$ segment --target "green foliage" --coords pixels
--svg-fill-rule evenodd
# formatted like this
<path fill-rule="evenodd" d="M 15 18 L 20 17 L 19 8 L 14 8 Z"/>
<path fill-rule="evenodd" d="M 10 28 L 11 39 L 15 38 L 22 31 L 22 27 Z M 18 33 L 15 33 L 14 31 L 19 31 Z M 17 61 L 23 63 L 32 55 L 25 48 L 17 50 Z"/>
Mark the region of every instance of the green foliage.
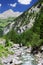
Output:
<path fill-rule="evenodd" d="M 19 37 L 19 36 L 14 30 L 13 28 L 9 33 L 8 35 L 8 39 L 9 39 L 14 42 L 16 43 L 20 41 L 18 41 Z"/>
<path fill-rule="evenodd" d="M 9 40 L 5 45 L 5 47 L 11 47 L 13 43 L 12 44 Z"/>
<path fill-rule="evenodd" d="M 30 41 L 29 43 L 28 41 L 26 44 L 27 47 L 30 47 L 31 45 Z"/>
<path fill-rule="evenodd" d="M 10 54 L 11 54 L 12 56 L 13 52 L 8 50 L 8 47 L 4 47 L 4 46 L 0 44 L 0 57 L 4 57 L 3 56 L 7 57 L 9 53 Z"/>
<path fill-rule="evenodd" d="M 5 52 L 7 52 L 2 44 L 1 46 L 0 44 L 0 57 L 4 56 L 2 55 L 7 56 L 7 53 Z"/>
<path fill-rule="evenodd" d="M 17 34 L 12 28 L 12 32 L 11 30 L 7 36 L 8 40 L 9 38 L 11 42 L 12 40 L 14 43 L 18 43 L 21 44 L 21 42 L 24 46 L 28 41 L 31 41 L 33 32 L 30 30 L 28 30 L 19 35 L 20 34 Z M 6 38 L 7 43 L 6 41 L 7 45 L 9 44 Z"/>
<path fill-rule="evenodd" d="M 25 44 L 29 41 L 31 41 L 33 32 L 30 30 L 29 30 L 25 31 L 25 32 L 21 34 L 21 42 L 23 45 L 27 45 Z"/>
<path fill-rule="evenodd" d="M 31 46 L 33 47 L 41 45 L 40 44 L 39 42 L 41 41 L 40 38 L 41 37 L 37 34 L 33 34 L 33 37 L 31 41 Z"/>
<path fill-rule="evenodd" d="M 41 12 L 40 19 L 41 24 L 40 27 L 40 38 L 43 39 L 43 8 L 41 8 L 40 14 Z"/>

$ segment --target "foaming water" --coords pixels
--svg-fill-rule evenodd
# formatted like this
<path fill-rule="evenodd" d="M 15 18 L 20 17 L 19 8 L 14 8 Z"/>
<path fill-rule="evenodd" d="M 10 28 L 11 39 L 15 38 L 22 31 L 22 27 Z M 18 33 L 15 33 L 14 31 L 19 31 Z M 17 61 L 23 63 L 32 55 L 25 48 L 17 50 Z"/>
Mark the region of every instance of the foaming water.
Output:
<path fill-rule="evenodd" d="M 35 58 L 32 54 L 26 53 L 24 52 L 21 57 L 21 60 L 24 62 L 20 65 L 37 65 L 37 61 L 36 63 Z"/>

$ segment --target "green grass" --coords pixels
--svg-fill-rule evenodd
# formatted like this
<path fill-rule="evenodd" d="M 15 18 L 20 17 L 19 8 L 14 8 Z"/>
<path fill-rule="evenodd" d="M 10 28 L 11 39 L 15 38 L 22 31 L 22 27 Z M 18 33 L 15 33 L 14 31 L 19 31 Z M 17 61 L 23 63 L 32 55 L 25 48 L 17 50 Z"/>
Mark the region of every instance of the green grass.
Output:
<path fill-rule="evenodd" d="M 10 55 L 15 54 L 13 52 L 8 50 L 9 47 L 4 47 L 4 46 L 0 44 L 0 57 L 4 57 L 3 56 L 7 57 L 9 53 L 10 54 L 12 54 Z"/>
<path fill-rule="evenodd" d="M 16 18 L 10 17 L 6 19 L 0 19 L 0 27 L 5 27 L 6 26 L 14 20 Z"/>
<path fill-rule="evenodd" d="M 0 20 L 0 27 L 4 27 L 10 23 L 11 22 L 7 22 L 6 20 Z"/>

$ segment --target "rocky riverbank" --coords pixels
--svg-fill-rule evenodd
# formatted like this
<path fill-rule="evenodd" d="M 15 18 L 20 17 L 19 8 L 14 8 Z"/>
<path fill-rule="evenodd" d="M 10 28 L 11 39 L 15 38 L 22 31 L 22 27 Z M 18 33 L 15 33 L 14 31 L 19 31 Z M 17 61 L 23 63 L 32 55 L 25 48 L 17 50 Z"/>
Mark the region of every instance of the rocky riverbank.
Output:
<path fill-rule="evenodd" d="M 12 55 L 8 55 L 8 57 L 4 57 L 0 58 L 1 61 L 3 65 L 26 65 L 25 63 L 26 61 L 27 65 L 29 64 L 30 62 L 30 65 L 35 65 L 35 64 L 33 64 L 29 61 L 33 61 L 31 62 L 35 61 L 36 62 L 36 65 L 42 65 L 43 65 L 43 53 L 38 52 L 38 54 L 32 55 L 31 52 L 31 47 L 29 48 L 25 47 L 27 46 L 19 47 L 19 44 L 14 44 L 13 46 L 9 48 L 9 50 L 14 52 L 14 54 Z M 27 63 L 27 61 L 28 61 L 28 62 Z"/>
<path fill-rule="evenodd" d="M 35 53 L 35 58 L 38 64 L 39 65 L 43 65 L 43 53 L 38 52 L 40 53 L 36 54 Z"/>

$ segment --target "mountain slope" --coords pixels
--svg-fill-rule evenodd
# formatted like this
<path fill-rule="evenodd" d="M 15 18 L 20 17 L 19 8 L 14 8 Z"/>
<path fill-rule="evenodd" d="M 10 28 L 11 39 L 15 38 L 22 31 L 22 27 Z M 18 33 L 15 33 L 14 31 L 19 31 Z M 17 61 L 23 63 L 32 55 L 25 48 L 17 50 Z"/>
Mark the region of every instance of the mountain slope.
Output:
<path fill-rule="evenodd" d="M 30 29 L 33 25 L 35 21 L 36 15 L 39 14 L 40 10 L 42 5 L 38 4 L 34 6 L 30 9 L 24 13 L 15 20 L 15 26 L 14 26 L 17 31 L 18 29 L 18 33 L 21 33 L 27 29 Z M 39 8 L 39 6 L 40 6 L 40 7 Z"/>
<path fill-rule="evenodd" d="M 11 17 L 15 17 L 15 18 L 22 14 L 22 12 L 12 12 L 14 11 L 10 9 L 0 14 L 0 18 L 3 19 L 5 19 Z"/>
<path fill-rule="evenodd" d="M 9 20 L 6 21 L 8 22 L 9 21 L 10 22 L 11 21 L 11 24 L 8 24 L 8 25 L 4 27 L 3 31 L 4 33 L 2 34 L 7 34 L 13 27 L 15 31 L 16 30 L 18 33 L 22 33 L 28 29 L 31 29 L 35 21 L 36 15 L 39 14 L 40 10 L 42 6 L 42 4 L 38 3 L 37 4 L 25 12 L 20 16 L 16 17 L 18 18 L 11 20 L 13 21 Z M 12 12 L 11 9 L 10 11 Z M 7 12 L 9 12 L 8 10 Z M 8 32 L 8 30 L 9 30 L 9 31 Z"/>

